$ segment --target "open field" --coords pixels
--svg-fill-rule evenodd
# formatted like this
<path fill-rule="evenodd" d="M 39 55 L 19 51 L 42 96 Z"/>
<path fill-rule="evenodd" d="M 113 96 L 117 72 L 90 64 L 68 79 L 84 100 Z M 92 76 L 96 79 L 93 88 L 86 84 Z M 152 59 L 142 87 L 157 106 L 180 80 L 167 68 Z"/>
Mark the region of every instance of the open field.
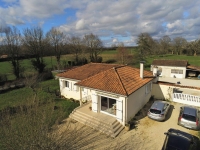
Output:
<path fill-rule="evenodd" d="M 189 64 L 196 66 L 200 66 L 200 56 L 195 56 L 177 55 L 172 55 L 168 54 L 170 55 L 162 55 L 150 56 L 146 59 L 145 68 L 147 70 L 149 70 L 151 64 L 154 59 L 163 59 L 180 60 L 186 60 L 190 63 Z M 15 77 L 12 72 L 12 64 L 11 66 L 10 62 L 0 62 L 0 74 L 6 74 L 8 78 L 8 80 L 12 80 L 16 78 Z M 119 63 L 116 59 L 116 55 L 117 51 L 115 50 L 107 50 L 100 54 L 100 55 L 103 59 L 103 62 L 105 62 L 109 60 L 115 60 L 115 63 Z M 24 59 L 26 60 L 22 60 L 22 66 L 25 70 L 25 74 L 35 72 L 34 68 L 33 68 L 29 59 Z M 44 57 L 44 60 L 47 66 L 45 67 L 49 68 L 53 68 L 56 64 L 56 60 L 54 56 L 50 56 L 48 57 Z M 70 61 L 73 60 L 73 55 L 71 54 L 67 54 L 69 55 L 63 55 L 61 58 L 61 64 L 66 64 L 70 59 Z M 130 53 L 134 55 L 136 51 L 136 50 L 132 48 L 133 49 L 129 49 Z M 139 67 L 139 61 L 138 64 L 135 64 L 134 67 Z"/>

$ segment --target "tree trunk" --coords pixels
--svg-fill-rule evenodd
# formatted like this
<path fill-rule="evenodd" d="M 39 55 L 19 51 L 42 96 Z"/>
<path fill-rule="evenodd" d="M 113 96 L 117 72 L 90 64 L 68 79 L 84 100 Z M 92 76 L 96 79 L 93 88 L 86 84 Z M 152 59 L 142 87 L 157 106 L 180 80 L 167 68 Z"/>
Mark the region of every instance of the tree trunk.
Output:
<path fill-rule="evenodd" d="M 195 50 L 194 52 L 194 56 L 197 56 L 197 54 Z"/>

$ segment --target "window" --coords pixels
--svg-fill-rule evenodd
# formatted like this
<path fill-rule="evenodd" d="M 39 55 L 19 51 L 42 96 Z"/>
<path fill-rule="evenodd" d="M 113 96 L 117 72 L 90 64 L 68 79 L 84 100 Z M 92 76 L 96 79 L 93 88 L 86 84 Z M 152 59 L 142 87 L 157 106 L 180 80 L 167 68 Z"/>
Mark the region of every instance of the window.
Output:
<path fill-rule="evenodd" d="M 183 74 L 183 70 L 177 69 L 171 69 L 171 73 L 178 74 Z"/>
<path fill-rule="evenodd" d="M 116 115 L 116 100 L 111 98 L 101 96 L 101 111 L 103 111 L 109 113 L 113 115 Z"/>
<path fill-rule="evenodd" d="M 150 109 L 150 112 L 156 114 L 161 114 L 161 110 L 154 109 Z"/>
<path fill-rule="evenodd" d="M 69 88 L 69 81 L 65 81 L 65 86 Z"/>
<path fill-rule="evenodd" d="M 147 94 L 151 91 L 152 83 L 151 82 L 147 84 L 146 87 L 146 94 Z"/>

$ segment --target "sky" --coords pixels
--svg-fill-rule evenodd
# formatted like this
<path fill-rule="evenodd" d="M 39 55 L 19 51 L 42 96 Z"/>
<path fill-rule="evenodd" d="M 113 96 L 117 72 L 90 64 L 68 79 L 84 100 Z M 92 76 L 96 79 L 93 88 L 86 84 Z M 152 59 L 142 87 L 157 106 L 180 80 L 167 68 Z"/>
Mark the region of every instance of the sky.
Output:
<path fill-rule="evenodd" d="M 21 30 L 28 28 L 39 26 L 42 27 L 45 32 L 49 31 L 53 27 L 58 28 L 69 36 L 78 36 L 83 37 L 84 35 L 93 33 L 99 37 L 103 42 L 105 47 L 122 42 L 127 46 L 132 46 L 136 45 L 138 36 L 141 33 L 148 33 L 155 39 L 159 39 L 166 35 L 167 35 L 172 39 L 176 37 L 184 37 L 188 42 L 200 38 L 200 0 L 0 0 L 0 27 L 14 26 Z"/>

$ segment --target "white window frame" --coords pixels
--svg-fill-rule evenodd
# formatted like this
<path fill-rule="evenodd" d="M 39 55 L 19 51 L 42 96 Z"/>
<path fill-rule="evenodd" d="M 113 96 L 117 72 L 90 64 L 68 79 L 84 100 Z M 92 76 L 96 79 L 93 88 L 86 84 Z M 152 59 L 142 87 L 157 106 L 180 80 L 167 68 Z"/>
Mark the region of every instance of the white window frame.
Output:
<path fill-rule="evenodd" d="M 73 87 L 74 91 L 78 91 L 78 86 L 77 85 L 73 85 Z"/>
<path fill-rule="evenodd" d="M 69 81 L 65 81 L 65 87 L 70 88 L 69 85 L 70 85 Z"/>
<path fill-rule="evenodd" d="M 183 70 L 181 69 L 171 69 L 171 73 L 174 74 L 183 74 Z"/>

